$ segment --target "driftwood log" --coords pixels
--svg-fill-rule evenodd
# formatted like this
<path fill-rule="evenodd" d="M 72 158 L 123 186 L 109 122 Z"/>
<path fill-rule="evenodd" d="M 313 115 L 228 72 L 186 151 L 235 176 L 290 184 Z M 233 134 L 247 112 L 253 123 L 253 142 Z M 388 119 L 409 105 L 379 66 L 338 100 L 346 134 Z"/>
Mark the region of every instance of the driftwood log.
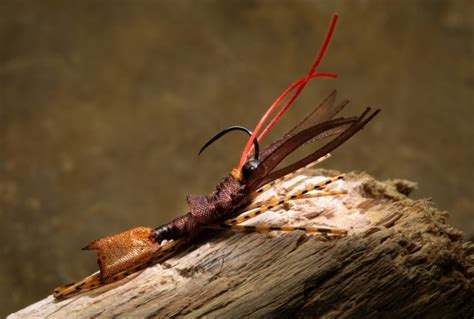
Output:
<path fill-rule="evenodd" d="M 162 264 L 156 265 L 117 283 L 57 303 L 51 296 L 11 315 L 9 318 L 47 317 L 52 318 L 97 317 L 200 317 L 223 318 L 251 317 L 396 318 L 472 318 L 474 314 L 474 244 L 464 241 L 462 233 L 446 223 L 447 214 L 432 207 L 429 199 L 414 200 L 407 197 L 414 188 L 414 183 L 402 180 L 379 182 L 364 173 L 349 173 L 346 180 L 331 185 L 332 190 L 348 189 L 349 195 L 300 200 L 250 221 L 255 224 L 269 222 L 274 224 L 321 225 L 349 229 L 349 236 L 337 239 L 325 239 L 318 236 L 309 236 L 299 231 L 291 233 L 236 233 L 229 231 L 215 232 Z M 261 196 L 268 196 L 287 193 L 305 184 L 319 181 L 325 176 L 333 176 L 338 172 L 323 170 L 310 170 Z"/>

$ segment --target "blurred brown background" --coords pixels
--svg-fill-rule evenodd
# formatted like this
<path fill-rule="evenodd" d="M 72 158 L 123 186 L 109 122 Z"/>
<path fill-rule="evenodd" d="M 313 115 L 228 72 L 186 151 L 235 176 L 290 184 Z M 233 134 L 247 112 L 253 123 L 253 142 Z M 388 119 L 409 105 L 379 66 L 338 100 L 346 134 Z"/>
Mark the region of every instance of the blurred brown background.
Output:
<path fill-rule="evenodd" d="M 141 225 L 157 226 L 186 211 L 185 194 L 206 193 L 236 164 L 245 140 L 241 134 L 231 134 L 198 158 L 196 154 L 203 143 L 220 129 L 235 124 L 253 127 L 266 108 L 289 83 L 306 73 L 320 47 L 333 13 L 338 12 L 340 19 L 334 39 L 320 70 L 338 73 L 339 80 L 319 80 L 308 86 L 295 106 L 274 129 L 272 137 L 281 135 L 300 119 L 334 88 L 352 101 L 346 114 L 357 114 L 367 105 L 383 108 L 381 115 L 362 132 L 342 147 L 324 166 L 344 171 L 364 170 L 381 179 L 406 178 L 420 183 L 415 197 L 432 197 L 435 205 L 450 212 L 450 222 L 465 231 L 467 238 L 474 238 L 472 164 L 474 159 L 473 56 L 473 1 L 87 1 L 4 1 L 0 3 L 0 258 L 0 316 L 5 315 L 45 296 L 55 287 L 87 275 L 96 269 L 94 253 L 79 250 L 92 239 Z"/>

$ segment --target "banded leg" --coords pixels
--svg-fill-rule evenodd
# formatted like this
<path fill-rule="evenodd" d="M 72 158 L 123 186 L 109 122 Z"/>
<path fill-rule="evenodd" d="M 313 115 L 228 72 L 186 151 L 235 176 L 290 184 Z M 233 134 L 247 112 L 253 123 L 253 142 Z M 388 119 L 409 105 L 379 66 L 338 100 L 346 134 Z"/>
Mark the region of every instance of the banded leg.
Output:
<path fill-rule="evenodd" d="M 324 181 L 315 185 L 311 185 L 304 190 L 298 192 L 291 195 L 280 197 L 273 198 L 266 201 L 258 202 L 247 206 L 242 210 L 241 215 L 231 219 L 224 221 L 223 224 L 230 225 L 234 225 L 239 224 L 252 218 L 254 218 L 263 213 L 281 205 L 288 203 L 289 201 L 307 198 L 312 198 L 343 195 L 347 194 L 347 191 L 320 192 L 308 194 L 310 191 L 323 189 L 324 187 L 333 182 L 344 179 L 344 175 L 340 175 Z M 256 209 L 253 211 L 249 210 Z"/>
<path fill-rule="evenodd" d="M 268 200 L 255 203 L 247 206 L 244 210 L 248 210 L 255 209 L 255 210 L 236 217 L 231 219 L 226 220 L 219 224 L 206 225 L 205 228 L 218 229 L 231 229 L 241 231 L 267 232 L 272 231 L 287 231 L 285 232 L 300 230 L 307 233 L 320 234 L 326 237 L 343 237 L 347 236 L 347 231 L 342 229 L 323 227 L 313 227 L 315 226 L 302 227 L 287 225 L 280 226 L 260 225 L 241 225 L 241 223 L 256 217 L 265 212 L 293 200 L 308 198 L 343 195 L 347 194 L 347 191 L 331 191 L 312 193 L 308 192 L 324 189 L 328 185 L 336 181 L 345 179 L 343 174 L 335 177 L 325 180 L 317 184 L 307 186 L 306 189 L 302 190 L 287 196 L 273 198 Z"/>
<path fill-rule="evenodd" d="M 264 202 L 260 202 L 263 204 L 259 207 L 253 207 L 254 211 L 246 212 L 234 218 L 230 219 L 224 221 L 223 224 L 228 225 L 235 225 L 256 217 L 263 213 L 294 200 L 302 199 L 307 198 L 312 198 L 343 195 L 347 194 L 347 191 L 336 191 L 334 192 L 322 192 L 318 193 L 306 194 L 292 195 L 288 197 L 275 198 Z"/>
<path fill-rule="evenodd" d="M 229 229 L 241 231 L 254 232 L 258 232 L 263 233 L 273 231 L 282 231 L 289 232 L 299 230 L 303 231 L 310 234 L 318 234 L 322 235 L 326 237 L 343 237 L 347 236 L 348 231 L 341 229 L 325 227 L 316 227 L 312 226 L 304 227 L 300 227 L 288 225 L 279 226 L 259 225 L 252 226 L 248 225 L 230 225 L 222 223 L 220 224 L 207 225 L 206 228 L 215 229 Z"/>
<path fill-rule="evenodd" d="M 306 169 L 310 168 L 322 162 L 330 157 L 332 155 L 329 153 L 324 156 L 313 162 L 293 172 L 283 176 L 283 177 L 276 179 L 266 184 L 261 187 L 256 191 L 255 192 L 255 196 L 262 193 L 279 184 L 292 178 L 292 177 L 297 175 Z"/>
<path fill-rule="evenodd" d="M 179 239 L 167 243 L 162 246 L 150 260 L 145 263 L 134 266 L 126 270 L 107 278 L 102 278 L 101 273 L 96 273 L 83 279 L 83 280 L 66 285 L 55 289 L 53 294 L 55 298 L 59 300 L 68 298 L 80 293 L 107 285 L 115 282 L 127 277 L 132 274 L 144 269 L 158 262 L 163 261 L 170 257 L 178 248 L 184 244 L 184 240 Z"/>
<path fill-rule="evenodd" d="M 246 210 L 252 209 L 266 205 L 273 205 L 284 204 L 278 202 L 282 201 L 293 200 L 303 198 L 305 198 L 301 196 L 310 193 L 308 192 L 322 190 L 328 185 L 334 182 L 344 179 L 344 175 L 340 175 L 323 181 L 314 185 L 307 185 L 305 189 L 300 191 L 295 192 L 290 195 L 275 198 L 251 204 L 244 208 Z M 340 191 L 336 192 L 322 192 L 311 194 L 315 196 L 308 196 L 311 197 L 333 196 L 347 194 L 347 191 Z"/>

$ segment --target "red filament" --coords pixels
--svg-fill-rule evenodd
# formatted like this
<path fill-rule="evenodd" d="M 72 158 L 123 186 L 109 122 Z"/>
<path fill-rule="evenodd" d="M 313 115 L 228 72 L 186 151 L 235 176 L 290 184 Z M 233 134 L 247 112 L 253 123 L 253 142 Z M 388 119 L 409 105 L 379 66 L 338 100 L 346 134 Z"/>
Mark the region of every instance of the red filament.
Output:
<path fill-rule="evenodd" d="M 321 49 L 318 54 L 310 70 L 306 76 L 290 85 L 272 104 L 264 114 L 255 128 L 244 149 L 237 168 L 240 171 L 252 149 L 254 140 L 256 139 L 260 141 L 266 134 L 277 122 L 285 112 L 289 108 L 299 95 L 309 81 L 314 78 L 324 77 L 325 78 L 336 78 L 336 75 L 331 73 L 315 73 L 322 60 L 331 40 L 333 34 L 338 20 L 338 16 L 334 15 Z M 280 110 L 266 127 L 260 135 L 258 134 L 268 118 L 273 112 L 288 95 L 290 93 L 296 89 L 296 90 L 288 101 Z"/>

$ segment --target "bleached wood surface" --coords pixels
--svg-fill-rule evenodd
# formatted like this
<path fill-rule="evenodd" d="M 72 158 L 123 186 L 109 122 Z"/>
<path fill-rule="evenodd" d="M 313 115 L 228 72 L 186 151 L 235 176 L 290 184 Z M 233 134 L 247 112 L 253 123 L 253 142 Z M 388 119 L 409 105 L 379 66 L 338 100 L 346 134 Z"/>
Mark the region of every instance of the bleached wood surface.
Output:
<path fill-rule="evenodd" d="M 8 318 L 141 317 L 201 317 L 224 318 L 251 317 L 313 317 L 336 318 L 404 317 L 447 318 L 455 317 L 472 318 L 474 314 L 474 244 L 463 240 L 462 233 L 446 223 L 447 214 L 434 208 L 429 200 L 413 200 L 406 197 L 414 188 L 414 183 L 401 180 L 378 182 L 365 173 L 350 173 L 347 180 L 330 186 L 332 190 L 343 189 L 350 191 L 348 195 L 329 198 L 307 199 L 292 203 L 285 208 L 260 216 L 251 223 L 271 222 L 275 224 L 320 225 L 349 229 L 349 237 L 327 241 L 301 232 L 287 233 L 247 234 L 228 231 L 213 233 L 183 252 L 161 265 L 155 265 L 132 277 L 109 286 L 59 302 L 50 296 L 13 314 Z M 289 192 L 292 185 L 300 181 L 299 187 L 319 181 L 325 176 L 335 176 L 335 171 L 311 170 L 277 188 L 276 193 L 283 194 Z M 272 190 L 263 196 L 275 195 Z"/>

